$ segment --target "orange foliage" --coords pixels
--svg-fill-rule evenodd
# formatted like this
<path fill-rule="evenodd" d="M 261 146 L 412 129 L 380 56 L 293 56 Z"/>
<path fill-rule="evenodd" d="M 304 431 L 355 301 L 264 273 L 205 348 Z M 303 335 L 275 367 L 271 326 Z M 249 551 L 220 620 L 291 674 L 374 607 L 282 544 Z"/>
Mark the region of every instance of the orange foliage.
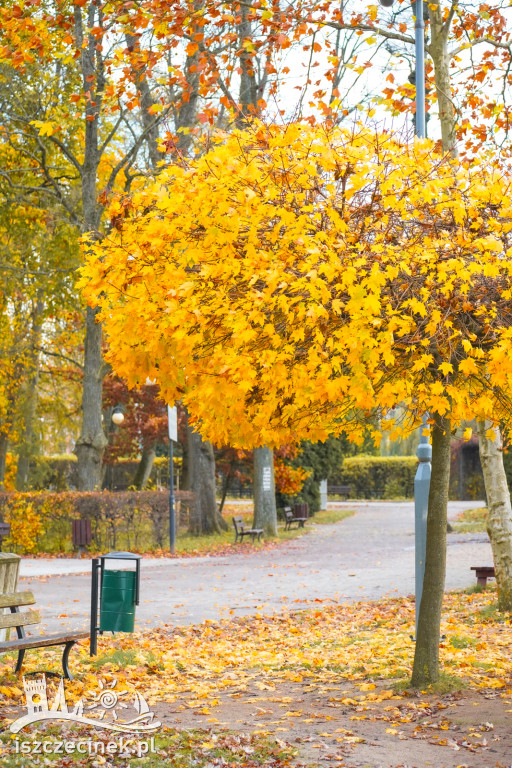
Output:
<path fill-rule="evenodd" d="M 310 476 L 311 472 L 307 471 L 300 467 L 296 468 L 286 464 L 282 460 L 276 459 L 274 464 L 275 480 L 275 486 L 277 491 L 283 494 L 290 496 L 297 494 L 301 491 L 306 479 Z"/>

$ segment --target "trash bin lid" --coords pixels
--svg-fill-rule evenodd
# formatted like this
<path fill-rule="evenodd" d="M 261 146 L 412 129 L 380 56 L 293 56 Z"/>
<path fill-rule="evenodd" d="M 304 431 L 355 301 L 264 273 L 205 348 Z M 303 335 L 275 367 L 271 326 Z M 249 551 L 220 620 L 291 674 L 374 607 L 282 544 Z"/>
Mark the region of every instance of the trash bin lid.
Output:
<path fill-rule="evenodd" d="M 99 557 L 102 559 L 110 558 L 114 559 L 133 560 L 138 560 L 142 559 L 142 555 L 129 552 L 121 551 L 114 551 L 116 552 L 111 552 Z"/>

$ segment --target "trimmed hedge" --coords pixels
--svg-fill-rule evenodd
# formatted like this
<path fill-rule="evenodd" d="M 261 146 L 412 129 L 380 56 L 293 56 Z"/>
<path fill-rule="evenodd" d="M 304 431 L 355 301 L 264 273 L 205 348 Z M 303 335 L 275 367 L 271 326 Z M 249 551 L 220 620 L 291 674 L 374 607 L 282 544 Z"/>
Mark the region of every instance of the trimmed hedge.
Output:
<path fill-rule="evenodd" d="M 99 492 L 74 492 L 52 493 L 39 492 L 19 493 L 0 493 L 0 519 L 11 524 L 11 536 L 5 539 L 5 546 L 21 553 L 64 553 L 72 551 L 72 519 L 91 518 L 93 540 L 90 549 L 94 551 L 106 551 L 112 549 L 138 551 L 154 551 L 168 547 L 169 497 L 167 491 L 141 491 L 115 492 L 103 491 Z M 175 491 L 176 502 L 184 502 L 187 506 L 193 504 L 193 494 L 182 491 Z M 180 517 L 177 513 L 177 524 Z"/>
<path fill-rule="evenodd" d="M 418 463 L 417 458 L 413 456 L 402 457 L 398 456 L 384 457 L 360 455 L 346 458 L 339 473 L 329 479 L 329 485 L 347 485 L 351 487 L 350 498 L 370 499 L 375 498 L 389 499 L 410 498 L 414 497 L 414 479 Z"/>

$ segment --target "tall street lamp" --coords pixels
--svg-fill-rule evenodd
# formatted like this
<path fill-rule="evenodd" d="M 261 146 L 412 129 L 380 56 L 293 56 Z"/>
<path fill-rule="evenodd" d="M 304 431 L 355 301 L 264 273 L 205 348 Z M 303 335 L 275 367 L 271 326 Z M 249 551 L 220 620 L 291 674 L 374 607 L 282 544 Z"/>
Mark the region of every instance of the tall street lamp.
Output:
<path fill-rule="evenodd" d="M 119 427 L 124 421 L 125 416 L 122 407 L 116 404 L 110 412 L 110 419 L 107 428 L 107 435 L 108 443 L 110 444 L 117 427 Z M 110 462 L 107 466 L 106 477 L 106 488 L 112 492 L 113 478 L 113 468 Z"/>
<path fill-rule="evenodd" d="M 429 490 L 430 486 L 432 449 L 429 441 L 427 421 L 429 415 L 425 414 L 422 420 L 420 440 L 417 452 L 419 463 L 415 478 L 414 488 L 415 494 L 415 601 L 416 635 L 423 586 L 426 551 L 426 538 Z M 424 44 L 425 30 L 424 7 L 423 0 L 414 0 L 413 5 L 413 12 L 415 16 L 415 69 L 416 103 L 415 127 L 416 135 L 420 138 L 425 138 L 426 130 L 425 85 L 425 59 Z M 379 0 L 381 6 L 390 8 L 393 4 L 393 0 Z"/>
<path fill-rule="evenodd" d="M 177 406 L 167 406 L 169 445 L 169 537 L 170 553 L 175 554 L 176 529 L 175 508 L 174 483 L 174 442 L 178 442 L 178 427 Z M 148 387 L 155 385 L 157 381 L 147 378 L 145 383 Z"/>

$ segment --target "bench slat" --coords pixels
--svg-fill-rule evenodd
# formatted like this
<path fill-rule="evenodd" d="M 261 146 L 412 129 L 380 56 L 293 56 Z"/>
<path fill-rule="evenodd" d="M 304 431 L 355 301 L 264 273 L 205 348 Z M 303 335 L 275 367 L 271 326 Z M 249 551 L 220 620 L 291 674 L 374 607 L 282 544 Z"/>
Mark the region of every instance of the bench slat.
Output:
<path fill-rule="evenodd" d="M 17 607 L 27 605 L 32 605 L 36 602 L 33 593 L 29 591 L 25 591 L 21 592 L 0 595 L 0 608 Z"/>
<path fill-rule="evenodd" d="M 38 624 L 41 622 L 39 611 L 29 611 L 21 613 L 13 613 L 0 616 L 0 628 L 8 628 L 25 626 L 29 625 Z"/>
<path fill-rule="evenodd" d="M 10 641 L 0 642 L 0 654 L 11 650 L 21 650 L 40 647 L 48 647 L 57 645 L 61 645 L 74 640 L 84 639 L 89 637 L 89 631 L 82 631 L 64 634 L 60 633 L 37 637 L 26 638 Z"/>

